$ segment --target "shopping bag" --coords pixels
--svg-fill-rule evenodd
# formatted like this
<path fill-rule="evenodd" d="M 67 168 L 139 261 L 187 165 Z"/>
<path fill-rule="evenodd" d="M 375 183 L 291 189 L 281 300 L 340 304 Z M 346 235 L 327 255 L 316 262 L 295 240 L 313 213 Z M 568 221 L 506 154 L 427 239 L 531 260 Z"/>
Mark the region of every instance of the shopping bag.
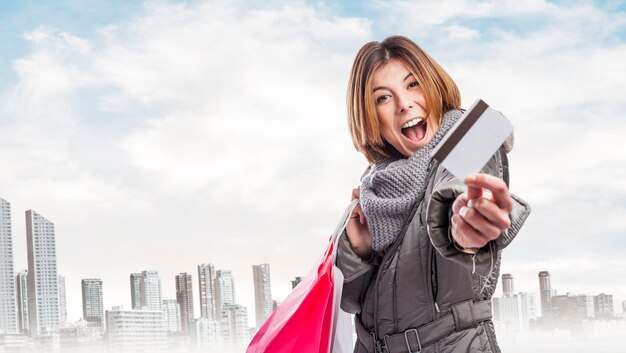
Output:
<path fill-rule="evenodd" d="M 335 290 L 334 321 L 334 329 L 332 329 L 332 348 L 330 353 L 353 353 L 354 343 L 352 323 L 352 315 L 344 311 L 340 307 L 343 285 L 336 285 Z M 338 284 L 342 284 L 344 279 L 343 274 L 335 265 L 333 270 L 334 278 L 334 283 Z"/>
<path fill-rule="evenodd" d="M 358 198 L 352 202 L 345 212 L 338 226 L 333 234 L 325 251 L 304 278 L 274 311 L 263 324 L 252 340 L 245 353 L 347 353 L 352 351 L 352 328 L 349 315 L 340 309 L 341 292 L 343 287 L 343 273 L 335 266 L 337 241 L 345 229 L 351 213 L 358 202 Z"/>

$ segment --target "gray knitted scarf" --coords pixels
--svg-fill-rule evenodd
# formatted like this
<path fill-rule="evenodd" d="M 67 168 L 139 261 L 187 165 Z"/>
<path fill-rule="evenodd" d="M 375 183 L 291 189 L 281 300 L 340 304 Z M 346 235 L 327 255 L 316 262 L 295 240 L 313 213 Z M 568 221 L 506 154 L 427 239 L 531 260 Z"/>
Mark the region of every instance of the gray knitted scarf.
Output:
<path fill-rule="evenodd" d="M 435 135 L 428 144 L 416 151 L 414 155 L 408 158 L 396 158 L 382 157 L 366 170 L 361 178 L 360 195 L 360 204 L 365 215 L 372 238 L 372 244 L 375 251 L 383 251 L 398 238 L 405 222 L 409 216 L 413 205 L 422 201 L 427 183 L 428 168 L 431 162 L 431 151 L 441 140 L 462 115 L 461 111 L 451 110 L 444 114 L 440 126 Z"/>

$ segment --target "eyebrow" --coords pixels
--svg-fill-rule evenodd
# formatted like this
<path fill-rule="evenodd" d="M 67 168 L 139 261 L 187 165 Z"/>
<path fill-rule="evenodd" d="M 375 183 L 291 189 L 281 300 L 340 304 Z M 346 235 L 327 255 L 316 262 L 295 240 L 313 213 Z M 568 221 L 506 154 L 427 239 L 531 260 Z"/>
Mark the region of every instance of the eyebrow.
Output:
<path fill-rule="evenodd" d="M 382 86 L 378 86 L 373 88 L 372 93 L 373 93 L 378 90 L 382 89 L 386 89 L 386 87 Z M 405 78 L 404 77 L 403 82 L 407 80 L 407 78 L 411 77 L 413 75 L 410 71 Z"/>

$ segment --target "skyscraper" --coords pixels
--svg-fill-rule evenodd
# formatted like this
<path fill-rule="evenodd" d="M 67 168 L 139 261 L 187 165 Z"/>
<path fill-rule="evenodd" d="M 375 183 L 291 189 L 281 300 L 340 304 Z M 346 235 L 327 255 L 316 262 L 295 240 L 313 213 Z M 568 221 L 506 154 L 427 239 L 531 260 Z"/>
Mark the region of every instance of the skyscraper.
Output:
<path fill-rule="evenodd" d="M 141 284 L 141 306 L 142 310 L 148 310 L 161 311 L 162 298 L 161 291 L 161 283 L 160 276 L 158 271 L 151 270 L 142 271 Z"/>
<path fill-rule="evenodd" d="M 222 311 L 222 317 L 220 326 L 224 340 L 226 350 L 231 352 L 240 351 L 245 348 L 246 344 L 249 343 L 250 337 L 248 322 L 247 307 L 240 305 L 225 305 Z"/>
<path fill-rule="evenodd" d="M 167 332 L 181 332 L 181 314 L 180 305 L 177 300 L 171 299 L 165 299 L 162 304 L 164 319 Z"/>
<path fill-rule="evenodd" d="M 23 270 L 16 275 L 17 299 L 17 307 L 18 328 L 19 332 L 23 333 L 27 333 L 30 327 L 29 323 L 28 304 L 28 270 Z"/>
<path fill-rule="evenodd" d="M 131 300 L 133 310 L 141 310 L 141 283 L 142 273 L 131 273 L 130 278 Z"/>
<path fill-rule="evenodd" d="M 494 315 L 501 324 L 501 329 L 513 331 L 528 330 L 529 328 L 529 322 L 531 319 L 535 319 L 535 312 L 534 297 L 527 293 L 519 293 L 515 294 L 508 294 L 500 298 L 494 298 Z"/>
<path fill-rule="evenodd" d="M 59 274 L 58 278 L 58 282 L 59 288 L 58 286 L 59 298 L 59 323 L 61 328 L 65 327 L 67 322 L 67 315 L 66 296 L 65 277 Z"/>
<path fill-rule="evenodd" d="M 594 302 L 594 297 L 587 295 L 573 295 L 569 293 L 563 295 L 556 295 L 551 297 L 551 317 L 554 321 L 568 326 L 572 325 L 577 326 L 581 320 L 595 317 Z"/>
<path fill-rule="evenodd" d="M 207 318 L 211 321 L 219 321 L 221 315 L 218 310 L 217 303 L 217 295 L 216 288 L 217 284 L 216 279 L 216 272 L 213 265 L 205 263 L 198 266 L 199 289 L 200 313 L 202 318 Z"/>
<path fill-rule="evenodd" d="M 57 332 L 60 324 L 59 309 L 58 276 L 57 269 L 54 224 L 33 210 L 27 210 L 26 215 L 27 245 L 28 261 L 28 289 L 30 336 L 37 336 L 47 332 Z"/>
<path fill-rule="evenodd" d="M 253 265 L 253 275 L 254 285 L 255 301 L 256 327 L 260 328 L 264 321 L 269 317 L 273 310 L 271 294 L 270 271 L 269 264 L 262 264 L 260 265 Z"/>
<path fill-rule="evenodd" d="M 511 274 L 504 274 L 502 275 L 503 287 L 503 295 L 506 296 L 512 295 L 514 294 L 513 275 Z"/>
<path fill-rule="evenodd" d="M 613 295 L 609 294 L 602 293 L 594 297 L 594 304 L 595 314 L 596 318 L 610 318 L 614 316 L 613 299 Z"/>
<path fill-rule="evenodd" d="M 542 318 L 546 319 L 551 317 L 551 301 L 552 295 L 551 290 L 550 275 L 548 271 L 541 271 L 538 275 L 539 279 L 540 295 L 541 310 L 542 314 Z"/>
<path fill-rule="evenodd" d="M 193 320 L 191 327 L 191 336 L 193 344 L 198 351 L 219 352 L 224 352 L 224 338 L 221 330 L 220 321 L 210 319 L 202 316 L 201 318 Z"/>
<path fill-rule="evenodd" d="M 227 305 L 236 305 L 235 289 L 234 278 L 230 270 L 218 270 L 216 277 L 216 290 L 217 296 L 216 305 L 221 318 L 222 311 Z"/>
<path fill-rule="evenodd" d="M 104 317 L 103 294 L 103 283 L 101 279 L 95 278 L 90 278 L 86 279 L 82 279 L 81 283 L 82 295 L 83 315 L 83 319 L 89 323 L 89 326 L 104 328 L 104 323 L 105 317 Z"/>
<path fill-rule="evenodd" d="M 15 333 L 18 329 L 16 313 L 16 291 L 14 279 L 14 266 L 12 241 L 11 214 L 10 203 L 0 197 L 0 332 L 11 333 Z"/>
<path fill-rule="evenodd" d="M 175 277 L 176 283 L 176 299 L 180 306 L 181 328 L 183 332 L 189 332 L 190 324 L 193 319 L 194 315 L 193 303 L 192 276 L 186 273 L 181 273 Z"/>

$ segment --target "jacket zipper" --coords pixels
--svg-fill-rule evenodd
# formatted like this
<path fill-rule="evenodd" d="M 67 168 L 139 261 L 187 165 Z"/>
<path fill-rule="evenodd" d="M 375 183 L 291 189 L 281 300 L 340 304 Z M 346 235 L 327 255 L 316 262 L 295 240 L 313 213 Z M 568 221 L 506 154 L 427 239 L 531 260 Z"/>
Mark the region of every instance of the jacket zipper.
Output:
<path fill-rule="evenodd" d="M 399 246 L 407 230 L 415 216 L 415 212 L 412 212 L 412 216 L 406 221 L 396 243 L 393 244 L 384 255 L 376 275 L 374 295 L 374 308 L 373 312 L 374 322 L 374 342 L 377 347 L 381 344 L 378 339 L 379 335 L 378 324 L 378 291 L 382 269 L 389 260 L 389 256 L 395 252 Z M 426 180 L 430 180 L 437 168 L 439 163 L 434 158 L 431 164 L 430 164 Z M 393 305 L 395 310 L 396 305 L 395 290 L 394 292 Z M 419 204 L 414 206 L 416 212 L 420 209 Z M 427 195 L 424 192 L 424 197 Z"/>
<path fill-rule="evenodd" d="M 431 247 L 430 266 L 430 270 L 431 292 L 432 298 L 436 312 L 434 319 L 438 319 L 438 314 L 440 311 L 437 301 L 438 288 L 437 271 L 437 261 L 435 251 L 436 251 L 434 247 Z"/>

